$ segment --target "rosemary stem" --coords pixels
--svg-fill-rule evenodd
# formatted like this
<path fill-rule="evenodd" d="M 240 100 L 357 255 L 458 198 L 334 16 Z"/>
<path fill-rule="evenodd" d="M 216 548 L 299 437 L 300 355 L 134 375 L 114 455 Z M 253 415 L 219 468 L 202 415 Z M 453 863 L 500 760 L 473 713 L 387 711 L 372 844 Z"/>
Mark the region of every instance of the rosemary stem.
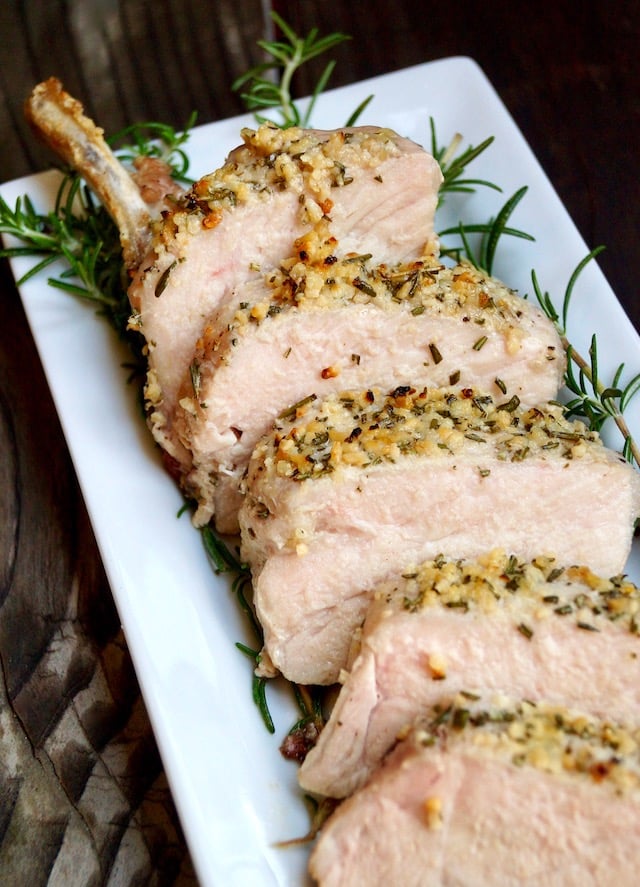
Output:
<path fill-rule="evenodd" d="M 640 447 L 634 439 L 630 431 L 624 418 L 621 414 L 617 413 L 613 418 L 621 433 L 627 442 L 628 448 L 636 464 L 640 467 Z"/>
<path fill-rule="evenodd" d="M 605 391 L 605 386 L 598 380 L 594 383 L 591 366 L 571 344 L 564 333 L 560 333 L 561 341 L 566 354 L 576 365 L 593 386 L 595 391 L 600 395 Z M 634 439 L 630 431 L 623 415 L 616 409 L 614 412 L 610 414 L 627 444 L 630 451 L 637 465 L 640 466 L 640 447 Z"/>
<path fill-rule="evenodd" d="M 462 140 L 462 136 L 460 133 L 456 133 L 452 139 L 449 145 L 440 159 L 440 164 L 441 168 L 446 168 L 455 155 Z"/>
<path fill-rule="evenodd" d="M 287 63 L 284 68 L 279 89 L 281 104 L 284 114 L 285 119 L 292 120 L 294 112 L 290 96 L 290 86 L 293 75 L 301 63 L 302 55 L 302 47 L 299 40 L 296 45 L 295 52 L 293 56 Z"/>

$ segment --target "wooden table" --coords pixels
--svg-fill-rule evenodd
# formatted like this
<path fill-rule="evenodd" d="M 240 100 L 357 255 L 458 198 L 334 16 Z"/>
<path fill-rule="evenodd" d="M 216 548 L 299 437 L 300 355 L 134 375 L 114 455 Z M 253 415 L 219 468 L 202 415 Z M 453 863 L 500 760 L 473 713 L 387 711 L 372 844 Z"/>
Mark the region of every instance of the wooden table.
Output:
<path fill-rule="evenodd" d="M 0 883 L 16 885 L 181 884 L 196 882 L 97 549 L 48 389 L 7 264 L 0 264 L 0 794 Z M 640 15 L 635 2 L 527 4 L 470 2 L 451 6 L 423 3 L 417 15 L 415 0 L 380 0 L 325 3 L 315 0 L 278 0 L 273 5 L 299 32 L 343 30 L 354 38 L 337 49 L 333 86 L 448 55 L 470 55 L 484 68 L 531 145 L 589 245 L 607 244 L 600 264 L 636 326 L 640 330 L 640 268 L 637 158 L 640 154 L 640 97 L 635 69 L 640 42 Z M 163 120 L 180 127 L 194 108 L 203 123 L 244 110 L 228 84 L 261 57 L 255 40 L 269 31 L 261 0 L 153 0 L 4 0 L 0 7 L 0 181 L 43 169 L 52 159 L 30 136 L 22 117 L 21 104 L 35 83 L 55 73 L 108 133 L 141 119 Z M 309 90 L 318 65 L 298 79 L 301 93 Z"/>

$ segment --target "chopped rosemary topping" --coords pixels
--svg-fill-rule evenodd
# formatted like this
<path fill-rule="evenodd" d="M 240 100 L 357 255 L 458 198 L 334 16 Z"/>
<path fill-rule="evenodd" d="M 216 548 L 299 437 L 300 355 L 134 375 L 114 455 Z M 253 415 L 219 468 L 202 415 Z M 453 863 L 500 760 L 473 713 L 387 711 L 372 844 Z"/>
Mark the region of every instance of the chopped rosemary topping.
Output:
<path fill-rule="evenodd" d="M 539 619 L 542 611 L 562 616 L 576 615 L 576 628 L 588 631 L 598 631 L 604 622 L 618 623 L 630 633 L 635 633 L 637 617 L 640 612 L 640 588 L 622 577 L 605 578 L 597 576 L 586 567 L 572 566 L 560 569 L 552 556 L 541 556 L 532 561 L 521 560 L 498 550 L 493 550 L 475 560 L 448 561 L 443 559 L 426 561 L 404 577 L 402 583 L 395 583 L 392 592 L 386 592 L 387 586 L 382 586 L 388 602 L 394 597 L 404 611 L 415 613 L 430 607 L 444 607 L 465 613 L 477 610 L 492 613 L 498 608 L 515 606 L 513 611 L 516 629 L 530 641 L 534 635 L 530 620 Z M 580 588 L 575 599 L 570 598 Z M 519 598 L 514 605 L 514 595 Z"/>
<path fill-rule="evenodd" d="M 283 411 L 278 416 L 279 419 L 283 419 L 292 417 L 302 408 L 313 402 L 317 398 L 314 393 L 303 398 Z"/>
<path fill-rule="evenodd" d="M 177 260 L 174 260 L 165 270 L 159 278 L 154 291 L 156 298 L 160 297 L 166 288 L 171 273 L 177 264 Z"/>
<path fill-rule="evenodd" d="M 396 463 L 400 458 L 460 459 L 476 460 L 481 446 L 481 459 L 485 460 L 488 446 L 497 460 L 515 462 L 534 457 L 547 461 L 584 458 L 588 453 L 593 458 L 609 458 L 598 435 L 587 430 L 581 422 L 566 419 L 560 405 L 524 409 L 516 396 L 504 403 L 496 404 L 493 399 L 470 388 L 415 389 L 408 386 L 401 386 L 387 395 L 370 390 L 329 395 L 319 401 L 312 395 L 282 413 L 273 434 L 262 441 L 256 453 L 273 472 L 296 481 L 312 480 L 342 468 L 362 469 L 385 462 Z M 549 441 L 558 441 L 559 447 L 548 448 Z M 318 429 L 325 432 L 320 438 Z"/>
<path fill-rule="evenodd" d="M 189 367 L 190 376 L 193 393 L 196 398 L 199 398 L 201 374 L 199 365 L 194 359 Z"/>
<path fill-rule="evenodd" d="M 460 692 L 451 702 L 446 701 L 436 706 L 418 722 L 413 737 L 418 747 L 428 748 L 436 745 L 449 748 L 451 743 L 464 742 L 469 750 L 484 755 L 497 756 L 517 767 L 527 766 L 550 773 L 563 774 L 570 779 L 588 780 L 598 785 L 607 782 L 620 794 L 640 791 L 640 732 L 609 720 L 600 720 L 584 712 L 546 703 L 510 700 L 472 699 Z"/>

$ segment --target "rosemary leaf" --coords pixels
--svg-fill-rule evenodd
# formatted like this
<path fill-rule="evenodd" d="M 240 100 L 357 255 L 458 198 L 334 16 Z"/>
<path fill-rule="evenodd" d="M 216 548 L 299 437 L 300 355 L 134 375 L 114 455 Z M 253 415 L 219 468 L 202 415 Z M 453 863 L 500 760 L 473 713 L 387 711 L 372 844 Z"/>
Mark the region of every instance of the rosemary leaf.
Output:
<path fill-rule="evenodd" d="M 633 438 L 624 417 L 624 412 L 640 390 L 640 371 L 623 384 L 624 363 L 618 366 L 610 383 L 606 384 L 600 379 L 597 335 L 592 334 L 588 360 L 577 351 L 568 339 L 566 331 L 570 305 L 579 276 L 588 263 L 599 255 L 605 247 L 599 246 L 590 251 L 578 264 L 570 276 L 562 301 L 561 313 L 555 306 L 548 292 L 542 290 L 534 269 L 531 273 L 534 294 L 543 311 L 553 322 L 560 336 L 567 358 L 567 366 L 564 381 L 569 397 L 564 407 L 569 416 L 583 419 L 591 429 L 599 432 L 609 419 L 613 420 L 623 439 L 622 455 L 631 463 L 640 466 L 640 447 Z"/>
<path fill-rule="evenodd" d="M 433 156 L 439 163 L 443 176 L 443 182 L 440 189 L 439 198 L 439 205 L 441 205 L 447 193 L 458 192 L 473 192 L 476 186 L 481 185 L 498 191 L 502 189 L 495 183 L 482 179 L 462 179 L 468 165 L 487 149 L 494 141 L 494 137 L 489 137 L 477 146 L 468 146 L 461 154 L 457 155 L 458 148 L 462 141 L 462 137 L 459 133 L 455 134 L 450 143 L 445 147 L 439 145 L 434 120 L 431 116 L 430 121 L 431 145 L 431 152 Z"/>
<path fill-rule="evenodd" d="M 444 256 L 452 257 L 458 262 L 463 256 L 478 269 L 488 274 L 492 273 L 498 241 L 502 236 L 508 236 L 533 242 L 535 238 L 526 232 L 503 224 L 504 220 L 500 214 L 497 218 L 486 223 L 467 223 L 460 221 L 457 226 L 447 228 L 438 232 L 439 239 L 457 234 L 461 241 L 460 245 L 441 244 L 441 251 Z M 476 250 L 473 248 L 470 235 L 482 235 Z M 491 248 L 486 247 L 488 237 L 491 241 Z"/>
<path fill-rule="evenodd" d="M 261 715 L 263 722 L 269 733 L 275 733 L 275 727 L 266 698 L 266 689 L 267 679 L 258 676 L 254 673 L 252 676 L 252 698 Z M 237 642 L 235 647 L 256 663 L 259 661 L 259 653 L 244 644 Z"/>
<path fill-rule="evenodd" d="M 324 90 L 333 71 L 335 61 L 331 60 L 324 68 L 314 89 L 306 111 L 302 112 L 293 98 L 292 79 L 302 65 L 349 39 L 348 35 L 337 32 L 318 38 L 318 30 L 314 27 L 305 38 L 298 36 L 291 26 L 275 11 L 271 11 L 270 16 L 286 39 L 273 41 L 259 40 L 258 45 L 267 55 L 267 60 L 253 67 L 236 79 L 232 85 L 232 90 L 239 92 L 249 111 L 253 111 L 259 123 L 268 119 L 257 112 L 270 108 L 276 110 L 281 118 L 280 127 L 285 128 L 293 126 L 308 126 L 317 98 Z M 352 124 L 358 115 L 358 109 L 349 118 Z M 363 110 L 367 102 L 359 106 Z"/>
<path fill-rule="evenodd" d="M 494 259 L 498 243 L 501 237 L 507 230 L 507 222 L 513 212 L 528 190 L 525 185 L 519 189 L 507 200 L 490 226 L 486 238 L 483 242 L 481 253 L 480 267 L 486 270 L 488 274 L 492 273 Z M 523 232 L 518 232 L 517 236 L 530 240 L 535 239 L 530 235 Z"/>

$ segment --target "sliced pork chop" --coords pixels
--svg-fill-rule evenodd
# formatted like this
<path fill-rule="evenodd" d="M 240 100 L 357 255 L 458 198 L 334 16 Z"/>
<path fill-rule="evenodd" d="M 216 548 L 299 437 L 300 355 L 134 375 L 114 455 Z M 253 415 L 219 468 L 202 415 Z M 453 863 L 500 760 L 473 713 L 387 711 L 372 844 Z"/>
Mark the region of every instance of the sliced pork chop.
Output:
<path fill-rule="evenodd" d="M 525 563 L 496 550 L 475 561 L 428 561 L 410 574 L 382 584 L 376 590 L 363 627 L 361 645 L 318 743 L 308 754 L 298 774 L 303 789 L 341 799 L 361 787 L 403 731 L 441 699 L 466 690 L 482 695 L 492 690 L 536 702 L 542 700 L 584 709 L 592 715 L 628 721 L 640 715 L 640 589 L 622 577 L 603 579 L 582 566 L 559 567 L 554 559 L 543 557 Z"/>
<path fill-rule="evenodd" d="M 372 252 L 380 262 L 414 259 L 433 248 L 433 221 L 442 174 L 435 159 L 416 144 L 384 128 L 362 127 L 325 132 L 291 128 L 284 131 L 266 123 L 257 130 L 243 130 L 244 145 L 234 151 L 220 169 L 198 181 L 174 210 L 154 230 L 152 246 L 132 282 L 129 293 L 134 312 L 132 323 L 147 340 L 149 369 L 146 391 L 152 432 L 171 456 L 188 465 L 189 455 L 176 439 L 171 426 L 178 392 L 189 371 L 196 344 L 212 314 L 225 305 L 242 303 L 247 282 L 259 279 L 292 252 L 295 239 L 326 219 L 343 252 Z"/>
<path fill-rule="evenodd" d="M 258 439 L 270 429 L 274 418 L 313 391 L 319 396 L 345 389 L 371 385 L 385 389 L 409 381 L 422 386 L 468 385 L 518 398 L 528 406 L 555 398 L 565 369 L 564 349 L 553 324 L 538 308 L 467 264 L 445 268 L 436 257 L 398 266 L 376 265 L 364 258 L 337 259 L 335 238 L 326 232 L 319 242 L 307 236 L 297 243 L 298 255 L 275 272 L 267 284 L 245 286 L 242 307 L 224 311 L 206 329 L 191 365 L 190 377 L 181 391 L 175 421 L 176 432 L 192 454 L 192 469 L 184 479 L 184 487 L 199 505 L 195 523 L 207 523 L 214 513 L 220 532 L 237 532 L 237 513 L 240 503 L 239 484 Z"/>
<path fill-rule="evenodd" d="M 186 195 L 168 176 L 166 164 L 153 158 L 138 158 L 133 177 L 110 150 L 101 129 L 85 116 L 81 104 L 64 90 L 60 81 L 52 77 L 35 88 L 25 104 L 26 118 L 51 149 L 81 174 L 95 190 L 119 228 L 125 266 L 134 277 L 129 292 L 133 312 L 130 325 L 145 336 L 149 368 L 146 389 L 152 433 L 182 469 L 191 465 L 190 451 L 173 434 L 172 423 L 179 389 L 186 379 L 193 379 L 192 356 L 202 329 L 219 307 L 241 302 L 243 287 L 274 267 L 292 252 L 295 239 L 318 224 L 329 225 L 344 252 L 372 251 L 380 262 L 396 262 L 419 257 L 437 247 L 433 223 L 442 174 L 436 160 L 415 143 L 381 127 L 348 127 L 332 131 L 281 129 L 269 124 L 242 133 L 244 144 L 232 152 L 223 167 L 198 181 Z"/>
<path fill-rule="evenodd" d="M 593 719 L 579 711 L 544 704 L 536 706 L 526 703 L 471 704 L 463 699 L 433 713 L 433 717 L 396 748 L 364 788 L 340 805 L 325 824 L 310 859 L 310 872 L 320 887 L 384 887 L 401 884 L 405 887 L 482 887 L 531 884 L 552 887 L 599 887 L 610 884 L 632 887 L 637 883 L 637 848 L 640 842 L 640 730 Z"/>
<path fill-rule="evenodd" d="M 414 564 L 437 556 L 474 558 L 494 545 L 525 559 L 546 550 L 562 564 L 580 563 L 605 576 L 621 572 L 629 555 L 635 518 L 640 512 L 640 474 L 578 422 L 567 421 L 558 405 L 524 410 L 513 400 L 498 402 L 471 389 L 416 390 L 404 387 L 384 396 L 371 391 L 336 394 L 301 408 L 299 417 L 283 421 L 257 446 L 250 464 L 240 519 L 243 557 L 253 571 L 256 608 L 265 633 L 265 651 L 284 676 L 298 683 L 332 683 L 344 665 L 353 632 L 362 622 L 374 585 Z"/>

